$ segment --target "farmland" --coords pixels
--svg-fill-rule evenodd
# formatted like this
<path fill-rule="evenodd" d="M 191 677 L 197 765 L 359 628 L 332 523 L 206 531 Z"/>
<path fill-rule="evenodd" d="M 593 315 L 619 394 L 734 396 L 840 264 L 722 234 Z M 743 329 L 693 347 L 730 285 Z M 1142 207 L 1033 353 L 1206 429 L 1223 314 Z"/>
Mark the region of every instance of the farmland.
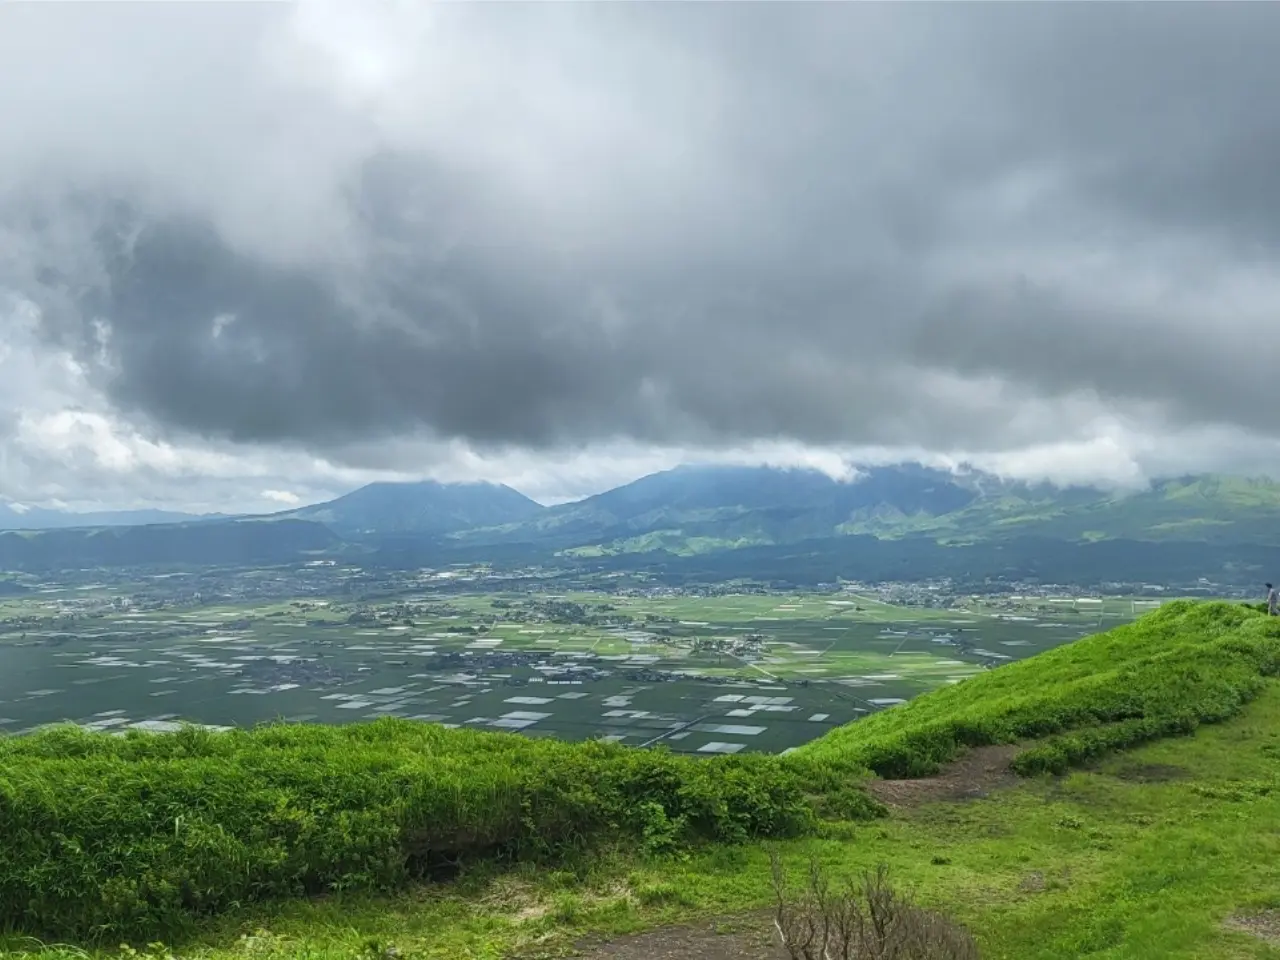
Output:
<path fill-rule="evenodd" d="M 51 933 L 102 945 L 160 935 L 182 944 L 180 956 L 278 956 L 507 957 L 522 945 L 562 951 L 582 924 L 617 929 L 680 907 L 739 911 L 761 905 L 761 849 L 752 840 L 770 839 L 790 862 L 821 851 L 844 866 L 876 860 L 903 867 L 971 925 L 989 956 L 1080 957 L 1083 944 L 1150 944 L 1123 956 L 1266 956 L 1264 945 L 1242 953 L 1241 924 L 1255 922 L 1272 902 L 1244 895 L 1274 880 L 1274 678 L 1280 670 L 1280 624 L 1240 604 L 1178 602 L 1136 622 L 976 677 L 834 732 L 787 756 L 718 756 L 702 760 L 604 743 L 569 743 L 386 719 L 359 725 L 277 725 L 215 734 L 188 727 L 174 734 L 110 736 L 66 727 L 0 741 L 0 826 L 10 840 L 0 882 L 0 946 L 60 958 L 84 953 L 22 937 Z M 1172 744 L 1124 773 L 1023 780 L 995 772 L 991 802 L 913 812 L 900 806 L 903 783 L 871 775 L 922 777 L 971 748 L 996 749 L 1020 773 L 1066 772 L 1159 739 Z M 301 941 L 271 940 L 289 915 L 308 910 Z M 1077 926 L 1081 903 L 1106 919 L 1105 936 Z M 521 876 L 540 886 L 515 900 L 502 891 Z M 524 903 L 554 891 L 554 909 L 526 913 Z M 1147 890 L 1153 877 L 1181 898 L 1171 904 Z M 329 909 L 341 928 L 329 929 L 317 911 Z M 1153 907 L 1164 911 L 1164 923 L 1145 922 Z M 466 863 L 458 884 L 440 881 Z M 422 909 L 430 926 L 412 926 Z"/>
<path fill-rule="evenodd" d="M 1021 659 L 1131 618 L 1152 604 L 1120 599 L 995 602 L 979 598 L 944 609 L 901 606 L 865 592 L 788 593 L 748 592 L 715 596 L 657 595 L 613 591 L 422 591 L 374 601 L 315 596 L 234 602 L 171 600 L 136 602 L 130 584 L 58 586 L 0 604 L 0 638 L 8 667 L 0 676 L 0 731 L 17 732 L 68 720 L 95 730 L 174 729 L 182 720 L 221 728 L 277 721 L 341 724 L 392 716 L 478 730 L 501 730 L 568 740 L 601 739 L 632 745 L 665 744 L 677 753 L 784 752 L 852 720 L 1011 660 Z"/>

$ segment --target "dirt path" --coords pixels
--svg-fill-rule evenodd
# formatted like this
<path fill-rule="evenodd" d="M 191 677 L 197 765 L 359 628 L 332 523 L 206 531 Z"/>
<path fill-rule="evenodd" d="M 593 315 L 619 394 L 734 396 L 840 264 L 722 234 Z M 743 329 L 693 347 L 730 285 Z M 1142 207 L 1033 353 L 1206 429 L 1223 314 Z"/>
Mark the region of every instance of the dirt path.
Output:
<path fill-rule="evenodd" d="M 936 776 L 909 780 L 880 780 L 867 783 L 868 792 L 890 807 L 910 807 L 933 801 L 977 799 L 985 797 L 993 790 L 1013 785 L 1018 779 L 1009 768 L 1012 760 L 1024 747 L 1017 745 L 1000 745 L 970 749 L 946 766 Z"/>
<path fill-rule="evenodd" d="M 604 943 L 581 944 L 579 955 L 590 960 L 788 960 L 788 956 L 779 943 L 770 914 L 762 913 L 728 920 L 706 921 L 700 924 L 665 928 Z"/>
<path fill-rule="evenodd" d="M 1227 919 L 1223 925 L 1229 930 L 1247 933 L 1273 946 L 1280 946 L 1280 910 L 1268 910 L 1257 913 L 1242 915 L 1237 915 Z"/>

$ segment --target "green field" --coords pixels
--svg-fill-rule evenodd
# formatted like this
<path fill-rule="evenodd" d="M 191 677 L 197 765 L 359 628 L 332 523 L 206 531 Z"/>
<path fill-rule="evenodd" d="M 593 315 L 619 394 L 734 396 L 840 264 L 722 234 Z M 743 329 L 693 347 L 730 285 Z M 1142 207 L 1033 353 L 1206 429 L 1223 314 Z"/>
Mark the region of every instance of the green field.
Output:
<path fill-rule="evenodd" d="M 951 610 L 900 606 L 863 593 L 815 594 L 745 593 L 711 597 L 487 592 L 413 595 L 366 603 L 319 599 L 238 603 L 125 603 L 130 589 L 91 584 L 0 603 L 0 643 L 7 669 L 0 674 L 0 730 L 18 732 L 65 720 L 97 730 L 170 729 L 183 720 L 222 728 L 271 721 L 347 723 L 388 716 L 574 740 L 602 738 L 631 745 L 664 744 L 679 752 L 781 752 L 887 706 L 1132 618 L 1144 608 L 1132 600 L 1001 602 L 977 599 Z"/>
<path fill-rule="evenodd" d="M 388 956 L 469 957 L 555 954 L 588 929 L 620 931 L 692 914 L 717 915 L 724 930 L 757 922 L 748 912 L 768 896 L 761 840 L 776 836 L 793 866 L 816 854 L 839 875 L 881 861 L 972 928 L 988 957 L 1268 957 L 1275 951 L 1241 925 L 1265 929 L 1279 884 L 1280 622 L 1239 605 L 1178 602 L 1141 620 L 943 689 L 838 731 L 788 756 L 695 760 L 601 744 L 569 744 L 395 722 L 337 728 L 302 725 L 233 733 L 110 736 L 67 730 L 0 741 L 0 824 L 9 854 L 0 870 L 0 912 L 19 931 L 95 937 L 110 943 L 128 934 L 169 936 L 183 956 Z M 867 767 L 892 776 L 926 774 L 971 747 L 1004 743 L 1021 773 L 1082 771 L 993 786 L 989 801 L 943 800 L 876 816 Z M 434 855 L 464 865 L 461 879 L 420 886 Z"/>

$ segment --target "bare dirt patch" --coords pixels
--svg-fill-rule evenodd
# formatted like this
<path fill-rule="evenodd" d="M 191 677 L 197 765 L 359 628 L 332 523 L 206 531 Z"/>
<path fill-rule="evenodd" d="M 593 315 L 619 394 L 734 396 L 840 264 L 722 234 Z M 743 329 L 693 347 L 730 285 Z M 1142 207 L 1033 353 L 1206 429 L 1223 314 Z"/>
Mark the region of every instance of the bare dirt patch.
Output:
<path fill-rule="evenodd" d="M 1250 914 L 1238 914 L 1227 919 L 1222 923 L 1226 929 L 1251 935 L 1269 944 L 1280 945 L 1280 909 L 1273 909 Z"/>
<path fill-rule="evenodd" d="M 1183 779 L 1190 776 L 1190 771 L 1178 766 L 1163 764 L 1126 764 L 1114 770 L 1114 776 L 1122 780 L 1140 783 L 1157 783 L 1168 782 Z"/>
<path fill-rule="evenodd" d="M 623 937 L 606 943 L 580 943 L 577 955 L 588 960 L 786 960 L 787 954 L 778 940 L 771 913 L 762 913 L 747 917 L 666 928 L 632 936 Z"/>
<path fill-rule="evenodd" d="M 1016 744 L 972 748 L 947 765 L 935 776 L 906 780 L 872 780 L 865 787 L 877 799 L 890 806 L 907 807 L 937 801 L 974 799 L 986 797 L 993 790 L 1015 784 L 1018 779 L 1010 768 L 1011 761 L 1023 748 Z"/>

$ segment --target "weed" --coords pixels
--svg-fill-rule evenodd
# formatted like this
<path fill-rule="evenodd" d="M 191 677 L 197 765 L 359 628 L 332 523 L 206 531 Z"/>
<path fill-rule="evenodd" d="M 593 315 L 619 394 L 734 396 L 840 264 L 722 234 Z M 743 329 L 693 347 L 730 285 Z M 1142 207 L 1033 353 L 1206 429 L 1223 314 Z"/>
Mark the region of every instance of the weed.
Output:
<path fill-rule="evenodd" d="M 634 896 L 641 905 L 649 907 L 674 906 L 688 907 L 693 905 L 692 899 L 681 889 L 675 885 L 664 881 L 658 881 L 638 884 L 634 889 Z"/>
<path fill-rule="evenodd" d="M 835 892 L 815 860 L 811 862 L 806 888 L 796 897 L 788 889 L 780 860 L 773 854 L 772 862 L 775 897 L 775 929 L 792 960 L 978 960 L 976 941 L 963 928 L 943 916 L 917 906 L 890 886 L 887 868 L 882 865 L 864 876 L 859 884 L 851 883 Z"/>
<path fill-rule="evenodd" d="M 578 920 L 582 914 L 583 906 L 581 898 L 573 894 L 563 893 L 556 897 L 553 906 L 548 915 L 557 922 L 563 924 L 571 924 Z"/>

